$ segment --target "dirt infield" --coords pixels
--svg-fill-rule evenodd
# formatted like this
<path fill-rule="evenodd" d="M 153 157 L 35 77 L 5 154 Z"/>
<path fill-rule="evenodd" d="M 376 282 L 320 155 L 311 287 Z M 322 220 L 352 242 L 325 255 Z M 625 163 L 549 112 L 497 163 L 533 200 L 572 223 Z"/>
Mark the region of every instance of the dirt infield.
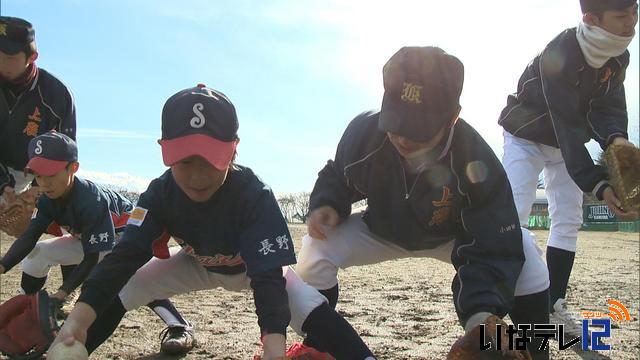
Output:
<path fill-rule="evenodd" d="M 341 272 L 341 297 L 337 308 L 353 324 L 380 359 L 444 359 L 450 346 L 463 331 L 457 322 L 451 296 L 450 284 L 454 273 L 451 265 L 428 259 L 405 259 Z M 568 299 L 571 309 L 578 313 L 583 310 L 608 313 L 607 300 L 611 298 L 618 300 L 628 308 L 632 321 L 614 322 L 610 342 L 614 350 L 605 353 L 612 359 L 638 359 L 640 355 L 639 298 L 639 233 L 581 232 L 575 265 L 570 284 Z M 251 292 L 233 293 L 215 290 L 180 295 L 173 299 L 176 305 L 195 326 L 199 345 L 184 359 L 250 359 L 258 347 L 259 332 Z M 163 328 L 162 323 L 150 310 L 144 308 L 128 313 L 115 334 L 93 354 L 92 359 L 177 359 L 159 355 L 159 334 Z M 20 269 L 13 269 L 10 273 L 0 276 L 0 300 L 5 301 L 16 293 L 20 279 Z M 553 359 L 580 359 L 570 350 L 559 352 L 557 342 L 551 342 Z M 298 249 L 305 227 L 292 224 L 291 230 Z M 51 291 L 60 285 L 59 269 L 53 269 L 48 287 Z M 544 248 L 548 231 L 535 231 L 539 245 Z M 2 255 L 11 243 L 3 234 Z M 289 332 L 289 342 L 301 339 L 296 334 Z"/>

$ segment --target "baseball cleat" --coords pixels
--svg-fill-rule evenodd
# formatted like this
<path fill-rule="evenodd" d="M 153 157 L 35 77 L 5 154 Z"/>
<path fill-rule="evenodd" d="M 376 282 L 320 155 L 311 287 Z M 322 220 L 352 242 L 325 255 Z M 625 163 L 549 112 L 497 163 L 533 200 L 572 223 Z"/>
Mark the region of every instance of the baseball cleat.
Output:
<path fill-rule="evenodd" d="M 164 329 L 160 334 L 161 340 L 161 352 L 167 354 L 174 355 L 187 353 L 194 347 L 196 342 L 193 334 L 193 330 L 184 326 L 172 326 Z"/>

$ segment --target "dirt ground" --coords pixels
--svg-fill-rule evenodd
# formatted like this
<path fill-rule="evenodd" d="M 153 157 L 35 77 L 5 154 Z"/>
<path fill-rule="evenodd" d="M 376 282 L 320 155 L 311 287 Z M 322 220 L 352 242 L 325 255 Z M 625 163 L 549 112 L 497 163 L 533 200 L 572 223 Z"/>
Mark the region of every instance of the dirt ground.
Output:
<path fill-rule="evenodd" d="M 362 335 L 365 341 L 380 359 L 444 359 L 450 346 L 462 332 L 455 315 L 450 285 L 454 272 L 451 265 L 428 259 L 405 259 L 367 267 L 349 269 L 341 272 L 341 297 L 337 308 Z M 613 298 L 623 303 L 631 313 L 632 321 L 614 322 L 610 343 L 614 350 L 605 353 L 612 359 L 640 359 L 639 298 L 639 233 L 581 232 L 576 260 L 567 299 L 571 309 L 578 314 L 583 310 L 609 313 L 607 300 Z M 251 292 L 234 293 L 216 290 L 181 295 L 173 299 L 178 309 L 194 324 L 199 345 L 182 359 L 251 359 L 258 347 L 259 332 Z M 91 359 L 178 359 L 159 355 L 159 335 L 163 327 L 162 323 L 147 307 L 128 313 L 114 335 L 92 355 Z M 20 269 L 13 269 L 10 273 L 1 276 L 0 301 L 5 301 L 16 293 L 20 277 Z M 557 342 L 551 342 L 553 359 L 580 359 L 570 350 L 559 352 Z M 298 249 L 305 227 L 292 224 L 291 230 Z M 48 289 L 56 289 L 60 283 L 59 269 L 52 269 Z M 535 231 L 538 243 L 544 249 L 548 231 Z M 4 234 L 1 249 L 3 255 L 11 242 Z M 291 331 L 288 337 L 288 343 L 301 339 Z"/>

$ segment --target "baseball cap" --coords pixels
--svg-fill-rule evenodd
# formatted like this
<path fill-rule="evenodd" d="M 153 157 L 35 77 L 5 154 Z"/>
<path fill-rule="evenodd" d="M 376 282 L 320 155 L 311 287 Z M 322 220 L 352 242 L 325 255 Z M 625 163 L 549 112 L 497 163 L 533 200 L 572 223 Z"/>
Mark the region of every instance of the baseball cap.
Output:
<path fill-rule="evenodd" d="M 635 0 L 580 0 L 580 4 L 582 13 L 592 12 L 596 12 L 610 10 L 621 10 L 633 5 L 638 2 Z"/>
<path fill-rule="evenodd" d="M 426 142 L 432 139 L 442 127 L 448 124 L 459 107 L 459 98 L 463 87 L 464 71 L 463 64 L 455 57 L 436 47 L 403 47 L 391 57 L 384 66 L 383 71 L 384 92 L 379 119 L 379 128 L 383 130 L 421 142 Z"/>
<path fill-rule="evenodd" d="M 35 40 L 35 32 L 32 26 L 32 24 L 25 20 L 19 18 L 13 17 L 0 16 L 0 51 L 10 55 L 12 55 L 24 50 L 29 44 Z"/>
<path fill-rule="evenodd" d="M 64 134 L 52 130 L 48 132 L 31 139 L 28 148 L 29 161 L 25 168 L 39 175 L 52 176 L 64 169 L 69 163 L 78 160 L 77 146 L 74 140 Z"/>
<path fill-rule="evenodd" d="M 183 159 L 195 155 L 201 156 L 217 169 L 223 170 L 228 167 L 233 158 L 238 141 L 237 132 L 239 126 L 235 108 L 228 98 L 222 93 L 199 83 L 197 86 L 180 91 L 169 98 L 164 105 L 162 112 L 162 138 L 159 142 L 162 148 L 163 161 L 165 165 L 170 166 Z"/>

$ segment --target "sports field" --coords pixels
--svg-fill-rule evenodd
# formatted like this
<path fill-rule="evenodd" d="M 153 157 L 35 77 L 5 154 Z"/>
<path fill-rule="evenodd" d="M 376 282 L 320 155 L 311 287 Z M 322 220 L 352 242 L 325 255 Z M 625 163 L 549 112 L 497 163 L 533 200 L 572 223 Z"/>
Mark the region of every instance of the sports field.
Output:
<path fill-rule="evenodd" d="M 444 359 L 449 348 L 462 331 L 457 322 L 451 297 L 450 283 L 454 273 L 451 265 L 427 259 L 391 261 L 371 267 L 349 269 L 341 273 L 341 296 L 338 308 L 358 330 L 380 359 Z M 609 342 L 614 350 L 602 353 L 613 359 L 636 359 L 640 358 L 639 295 L 639 234 L 616 232 L 580 232 L 576 262 L 570 283 L 568 302 L 577 315 L 582 311 L 609 313 L 607 299 L 617 299 L 627 307 L 632 320 L 614 322 Z M 216 290 L 176 296 L 175 304 L 195 326 L 199 345 L 184 359 L 251 359 L 258 346 L 259 332 L 252 298 L 250 292 L 234 293 Z M 159 355 L 159 335 L 163 323 L 149 310 L 144 308 L 129 313 L 113 337 L 94 353 L 93 359 L 176 359 Z M 19 269 L 13 269 L 10 273 L 1 276 L 0 300 L 4 301 L 17 292 L 20 276 Z M 581 359 L 570 350 L 558 352 L 558 342 L 551 342 L 553 359 Z M 49 289 L 56 289 L 60 284 L 59 269 L 52 269 Z M 297 246 L 305 230 L 302 225 L 292 225 L 291 230 Z M 543 248 L 548 231 L 535 231 L 539 245 Z M 11 243 L 4 234 L 2 245 L 3 254 Z M 290 333 L 289 342 L 300 339 L 296 334 Z"/>

